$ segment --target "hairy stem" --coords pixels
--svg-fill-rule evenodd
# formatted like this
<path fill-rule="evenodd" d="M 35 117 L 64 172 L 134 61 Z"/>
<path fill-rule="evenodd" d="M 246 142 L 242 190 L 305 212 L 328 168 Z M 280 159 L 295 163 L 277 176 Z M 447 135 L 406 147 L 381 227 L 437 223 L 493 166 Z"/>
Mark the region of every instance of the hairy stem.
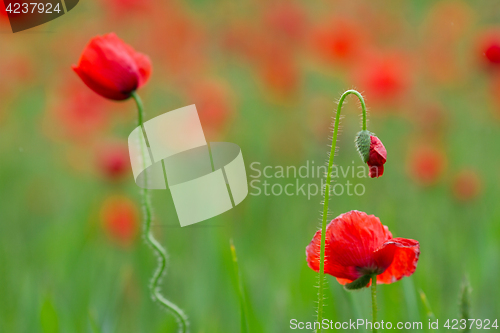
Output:
<path fill-rule="evenodd" d="M 323 217 L 322 221 L 321 234 L 320 260 L 319 277 L 318 300 L 317 321 L 321 323 L 323 316 L 324 290 L 325 286 L 324 275 L 325 245 L 328 208 L 330 189 L 331 177 L 336 146 L 339 124 L 342 105 L 346 97 L 350 94 L 355 94 L 359 99 L 361 103 L 363 115 L 362 122 L 362 126 L 363 130 L 366 130 L 366 107 L 362 95 L 355 90 L 348 90 L 343 93 L 339 101 L 335 119 L 334 128 L 327 172 L 324 199 Z M 316 332 L 321 332 L 321 326 Z"/>
<path fill-rule="evenodd" d="M 376 293 L 376 288 L 377 280 L 376 275 L 375 273 L 372 277 L 371 293 L 372 301 L 372 314 L 373 318 L 372 322 L 373 326 L 373 333 L 376 333 L 377 331 L 376 327 L 375 329 L 375 324 L 377 320 L 377 312 Z"/>
<path fill-rule="evenodd" d="M 179 325 L 179 329 L 178 332 L 187 333 L 188 331 L 188 321 L 187 317 L 181 309 L 175 304 L 166 299 L 162 294 L 158 285 L 160 280 L 166 269 L 167 257 L 167 252 L 155 238 L 151 230 L 152 216 L 152 212 L 148 188 L 142 188 L 141 193 L 144 209 L 144 231 L 147 244 L 150 245 L 158 259 L 158 265 L 151 280 L 149 287 L 150 289 L 152 299 L 158 303 L 164 308 L 172 313 L 175 317 Z M 139 96 L 134 92 L 132 96 L 136 103 L 138 111 L 138 125 L 143 128 L 143 105 Z M 144 161 L 146 155 L 145 148 L 141 143 L 141 151 Z M 147 169 L 144 172 L 144 186 L 147 186 Z"/>

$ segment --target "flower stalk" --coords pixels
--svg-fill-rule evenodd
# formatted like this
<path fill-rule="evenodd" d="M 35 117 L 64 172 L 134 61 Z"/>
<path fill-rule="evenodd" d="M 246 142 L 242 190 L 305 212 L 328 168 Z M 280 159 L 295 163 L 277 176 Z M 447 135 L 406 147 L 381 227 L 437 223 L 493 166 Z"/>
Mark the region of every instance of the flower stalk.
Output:
<path fill-rule="evenodd" d="M 320 264 L 319 273 L 318 302 L 317 321 L 321 323 L 323 318 L 324 292 L 325 287 L 324 274 L 325 249 L 326 231 L 328 211 L 331 177 L 333 169 L 333 164 L 336 147 L 341 110 L 345 98 L 350 94 L 356 95 L 360 101 L 362 109 L 362 130 L 366 131 L 367 124 L 366 107 L 363 97 L 357 90 L 348 90 L 343 93 L 339 101 L 337 109 L 335 121 L 330 154 L 329 158 L 325 189 L 324 198 L 323 216 L 321 230 Z M 321 332 L 321 326 L 316 332 Z"/>
<path fill-rule="evenodd" d="M 375 324 L 377 320 L 377 308 L 376 295 L 376 291 L 377 277 L 375 273 L 372 277 L 371 293 L 372 303 L 372 320 L 373 328 L 372 332 L 375 333 L 377 332 L 377 329 L 375 328 Z"/>
<path fill-rule="evenodd" d="M 148 189 L 146 188 L 148 180 L 147 177 L 147 170 L 144 171 L 144 181 L 145 187 L 140 190 L 144 208 L 144 233 L 146 242 L 153 250 L 158 260 L 158 265 L 154 273 L 149 286 L 152 299 L 174 315 L 178 323 L 179 327 L 178 332 L 187 333 L 188 331 L 188 319 L 184 312 L 175 304 L 166 299 L 161 293 L 160 288 L 158 285 L 162 276 L 165 272 L 167 260 L 167 252 L 155 238 L 151 230 L 152 216 L 152 211 Z M 132 92 L 131 95 L 135 102 L 138 110 L 138 124 L 142 129 L 143 125 L 143 116 L 144 114 L 142 101 L 136 92 Z M 141 144 L 141 152 L 143 156 L 143 160 L 145 160 L 146 149 Z"/>

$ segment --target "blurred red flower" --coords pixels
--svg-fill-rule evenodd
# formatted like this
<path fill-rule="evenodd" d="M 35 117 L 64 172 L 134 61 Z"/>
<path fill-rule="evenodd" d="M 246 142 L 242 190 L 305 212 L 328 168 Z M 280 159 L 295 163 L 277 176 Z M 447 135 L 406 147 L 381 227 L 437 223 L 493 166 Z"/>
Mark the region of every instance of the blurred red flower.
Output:
<path fill-rule="evenodd" d="M 265 55 L 262 59 L 259 65 L 260 74 L 265 85 L 270 90 L 281 97 L 288 97 L 294 94 L 297 90 L 299 83 L 299 68 L 292 54 L 287 50 L 276 45 L 274 45 L 265 50 Z"/>
<path fill-rule="evenodd" d="M 32 59 L 22 54 L 13 54 L 3 55 L 0 58 L 0 75 L 2 79 L 0 81 L 0 95 L 7 97 L 11 97 L 11 95 L 18 93 L 22 88 L 26 88 L 27 85 L 31 84 L 36 80 L 35 69 Z"/>
<path fill-rule="evenodd" d="M 96 162 L 99 172 L 108 179 L 114 181 L 123 179 L 128 173 L 131 168 L 128 146 L 125 142 L 108 142 L 99 146 L 96 153 Z"/>
<path fill-rule="evenodd" d="M 306 20 L 304 8 L 301 7 L 296 3 L 288 1 L 273 4 L 265 9 L 264 16 L 264 25 L 267 29 L 266 30 L 272 32 L 277 38 L 291 42 L 296 43 L 300 42 L 304 36 L 306 25 Z"/>
<path fill-rule="evenodd" d="M 363 49 L 363 44 L 365 40 L 364 36 L 360 27 L 354 22 L 345 18 L 334 18 L 317 26 L 311 30 L 310 38 L 312 51 L 321 59 L 329 63 L 345 65 L 352 62 L 358 58 Z"/>
<path fill-rule="evenodd" d="M 130 246 L 134 241 L 137 235 L 139 223 L 138 216 L 138 209 L 134 202 L 127 198 L 122 196 L 112 196 L 105 201 L 101 209 L 101 214 L 100 214 L 103 227 L 108 236 L 122 246 Z"/>
<path fill-rule="evenodd" d="M 44 121 L 44 126 L 46 134 L 51 137 L 60 137 L 69 138 L 75 140 L 88 140 L 93 138 L 96 133 L 104 131 L 108 127 L 110 115 L 109 109 L 113 107 L 113 103 L 104 99 L 87 89 L 82 89 L 83 85 L 75 80 L 70 82 L 59 89 L 62 93 L 57 96 L 57 100 L 51 103 L 49 108 L 47 109 Z"/>
<path fill-rule="evenodd" d="M 500 65 L 500 29 L 491 29 L 482 32 L 478 39 L 479 40 L 478 45 L 479 53 L 483 63 L 487 65 L 491 65 L 497 67 Z"/>
<path fill-rule="evenodd" d="M 379 54 L 371 54 L 366 56 L 354 72 L 353 77 L 353 83 L 356 88 L 364 92 L 367 100 L 372 104 L 376 103 L 386 105 L 393 105 L 401 103 L 410 87 L 411 83 L 411 73 L 407 58 L 401 54 L 395 52 L 381 55 Z"/>
<path fill-rule="evenodd" d="M 72 67 L 88 87 L 103 97 L 115 100 L 123 100 L 129 98 L 133 92 L 142 86 L 146 83 L 151 73 L 151 64 L 149 58 L 145 55 L 137 52 L 130 46 L 126 44 L 113 33 L 110 33 L 105 35 L 92 38 L 90 42 L 84 50 L 77 66 Z"/>
<path fill-rule="evenodd" d="M 464 169 L 458 173 L 455 177 L 453 181 L 452 187 L 453 193 L 456 198 L 461 201 L 470 201 L 477 197 L 481 192 L 482 186 L 482 182 L 477 172 L 471 169 Z"/>
<path fill-rule="evenodd" d="M 500 72 L 496 73 L 495 73 L 490 77 L 489 84 L 489 92 L 490 92 L 489 96 L 491 99 L 492 104 L 493 108 L 492 107 L 495 117 L 496 117 L 500 119 Z"/>
<path fill-rule="evenodd" d="M 462 66 L 459 55 L 460 51 L 460 46 L 464 39 L 466 33 L 472 25 L 474 14 L 472 9 L 467 3 L 460 1 L 435 1 L 424 22 L 422 50 L 419 57 L 421 69 L 425 73 L 434 81 L 441 84 L 455 84 L 467 79 L 465 77 L 470 66 Z"/>
<path fill-rule="evenodd" d="M 391 233 L 386 226 L 382 225 L 377 217 L 358 211 L 350 211 L 339 216 L 330 222 L 326 231 L 324 272 L 337 278 L 338 282 L 343 285 L 350 283 L 363 276 L 377 274 L 377 284 L 387 284 L 395 282 L 406 276 L 412 275 L 416 268 L 420 253 L 418 240 L 399 238 L 393 238 Z M 317 230 L 311 242 L 306 248 L 306 259 L 309 267 L 318 273 L 320 264 L 320 252 L 321 230 Z"/>
<path fill-rule="evenodd" d="M 154 11 L 147 16 L 151 24 L 149 33 L 142 37 L 143 40 L 154 53 L 157 58 L 161 59 L 170 80 L 176 80 L 181 82 L 188 80 L 202 72 L 205 67 L 208 60 L 207 55 L 207 43 L 206 36 L 208 29 L 202 25 L 203 23 L 192 16 L 191 12 L 186 8 L 186 4 L 178 1 L 167 1 L 158 6 L 156 1 Z"/>
<path fill-rule="evenodd" d="M 367 162 L 369 169 L 369 177 L 373 178 L 377 178 L 383 175 L 384 169 L 384 165 L 387 159 L 387 152 L 384 146 L 378 137 L 372 135 L 370 136 L 371 144 L 370 142 L 369 158 Z"/>
<path fill-rule="evenodd" d="M 409 156 L 407 162 L 408 173 L 413 180 L 422 185 L 426 186 L 434 184 L 441 177 L 446 165 L 446 156 L 440 149 L 428 144 L 419 144 L 417 147 L 409 149 Z"/>
<path fill-rule="evenodd" d="M 5 5 L 3 1 L 0 1 L 0 21 L 3 20 L 8 20 L 8 15 L 6 11 Z"/>
<path fill-rule="evenodd" d="M 112 18 L 117 18 L 122 17 L 126 14 L 143 14 L 144 11 L 151 9 L 152 1 L 150 0 L 105 0 L 101 2 L 106 6 L 107 6 Z"/>
<path fill-rule="evenodd" d="M 190 88 L 189 94 L 189 100 L 195 104 L 203 127 L 207 134 L 216 137 L 220 135 L 229 118 L 233 112 L 231 102 L 231 97 L 229 87 L 221 82 L 215 81 L 201 81 Z"/>
<path fill-rule="evenodd" d="M 436 103 L 431 104 L 423 105 L 412 105 L 410 113 L 411 121 L 415 123 L 418 127 L 418 129 L 422 134 L 424 136 L 428 138 L 436 138 L 441 135 L 446 127 L 447 114 L 446 113 L 442 106 Z"/>

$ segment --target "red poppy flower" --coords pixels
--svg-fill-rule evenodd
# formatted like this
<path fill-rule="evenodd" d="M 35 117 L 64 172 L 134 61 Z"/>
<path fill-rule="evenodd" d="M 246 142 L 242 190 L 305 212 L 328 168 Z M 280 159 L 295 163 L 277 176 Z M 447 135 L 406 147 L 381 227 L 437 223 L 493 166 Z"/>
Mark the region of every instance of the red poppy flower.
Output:
<path fill-rule="evenodd" d="M 274 46 L 262 52 L 266 55 L 261 61 L 260 68 L 261 76 L 266 87 L 279 97 L 290 97 L 296 92 L 299 84 L 299 72 L 297 64 L 293 56 L 284 48 Z"/>
<path fill-rule="evenodd" d="M 493 29 L 483 33 L 479 38 L 479 52 L 485 63 L 494 66 L 500 66 L 500 31 L 497 29 Z"/>
<path fill-rule="evenodd" d="M 123 143 L 114 142 L 105 144 L 98 149 L 97 154 L 97 165 L 100 171 L 107 179 L 112 180 L 118 180 L 122 178 L 127 174 L 131 167 L 130 162 L 128 146 Z"/>
<path fill-rule="evenodd" d="M 465 33 L 470 30 L 474 14 L 469 5 L 464 2 L 458 1 L 436 1 L 430 10 L 423 24 L 423 38 L 426 42 L 421 45 L 422 49 L 419 53 L 420 68 L 424 72 L 435 82 L 441 84 L 453 84 L 465 80 L 464 75 L 467 75 L 467 68 L 462 67 L 457 52 L 461 42 L 465 37 Z"/>
<path fill-rule="evenodd" d="M 371 142 L 370 143 L 369 158 L 367 162 L 369 169 L 369 176 L 372 178 L 377 178 L 383 175 L 384 169 L 384 165 L 387 159 L 387 152 L 384 146 L 378 137 L 372 135 L 370 138 Z"/>
<path fill-rule="evenodd" d="M 128 198 L 120 196 L 114 196 L 106 200 L 101 209 L 101 219 L 103 226 L 109 237 L 123 246 L 129 246 L 135 240 L 138 230 L 139 221 L 138 218 L 138 210 L 135 204 Z"/>
<path fill-rule="evenodd" d="M 419 105 L 417 104 L 412 106 L 412 109 L 409 114 L 412 122 L 416 123 L 422 135 L 428 138 L 434 138 L 438 137 L 443 134 L 447 124 L 447 112 L 441 105 L 437 104 Z"/>
<path fill-rule="evenodd" d="M 142 86 L 146 83 L 151 73 L 151 64 L 149 58 L 145 55 L 137 52 L 130 46 L 126 44 L 113 33 L 101 36 L 94 37 L 86 47 L 83 52 L 77 66 L 72 66 L 73 70 L 77 73 L 86 85 L 95 92 L 104 97 L 114 100 L 123 100 L 129 98 L 133 92 Z"/>
<path fill-rule="evenodd" d="M 492 75 L 489 81 L 489 95 L 492 105 L 491 111 L 492 110 L 494 114 L 494 116 L 498 119 L 500 119 L 500 73 L 497 72 Z"/>
<path fill-rule="evenodd" d="M 409 150 L 410 154 L 408 160 L 408 172 L 412 178 L 418 183 L 422 185 L 427 186 L 434 184 L 442 174 L 445 168 L 446 162 L 446 157 L 442 151 L 428 144 L 425 144 Z"/>
<path fill-rule="evenodd" d="M 56 139 L 62 138 L 77 141 L 82 141 L 91 140 L 98 133 L 100 133 L 107 129 L 110 120 L 111 110 L 115 106 L 113 102 L 105 100 L 91 91 L 84 88 L 80 82 L 63 80 L 57 91 L 62 92 L 48 104 L 44 121 L 44 129 L 46 134 L 50 137 Z"/>
<path fill-rule="evenodd" d="M 366 35 L 357 22 L 342 17 L 333 17 L 322 23 L 312 29 L 309 38 L 311 42 L 311 49 L 313 53 L 327 63 L 347 65 L 355 63 L 363 53 L 367 43 Z"/>
<path fill-rule="evenodd" d="M 155 0 L 153 5 L 154 10 L 147 14 L 147 18 L 150 23 L 150 31 L 161 31 L 161 43 L 156 33 L 150 33 L 145 35 L 142 42 L 148 45 L 150 50 L 162 61 L 162 64 L 168 72 L 169 79 L 185 81 L 202 72 L 206 65 L 208 57 L 207 54 L 207 48 L 206 27 L 202 26 L 200 22 L 193 17 L 183 2 L 175 1 L 162 1 L 160 7 Z"/>
<path fill-rule="evenodd" d="M 367 53 L 366 57 L 353 73 L 353 84 L 365 92 L 364 94 L 371 104 L 376 104 L 383 105 L 385 110 L 387 106 L 398 105 L 403 102 L 405 96 L 411 86 L 411 77 L 412 75 L 408 57 L 396 52 L 385 54 Z"/>
<path fill-rule="evenodd" d="M 190 90 L 188 94 L 191 101 L 196 105 L 202 125 L 209 136 L 213 136 L 218 137 L 221 133 L 229 118 L 232 113 L 231 97 L 229 87 L 222 82 L 214 81 L 204 81 L 194 85 Z"/>
<path fill-rule="evenodd" d="M 337 217 L 328 224 L 326 232 L 324 272 L 337 278 L 338 282 L 343 285 L 350 283 L 363 276 L 377 274 L 377 284 L 387 284 L 395 282 L 406 276 L 412 275 L 415 271 L 420 253 L 418 240 L 399 238 L 393 238 L 391 233 L 386 226 L 382 225 L 377 217 L 358 211 L 351 211 Z M 320 264 L 320 252 L 321 230 L 318 230 L 310 243 L 306 248 L 307 263 L 310 268 L 318 272 Z"/>
<path fill-rule="evenodd" d="M 305 13 L 304 9 L 297 4 L 292 2 L 284 2 L 282 3 L 274 4 L 267 8 L 264 14 L 264 25 L 270 32 L 275 34 L 279 38 L 293 42 L 299 42 L 303 37 L 306 25 Z"/>
<path fill-rule="evenodd" d="M 352 62 L 358 58 L 362 52 L 362 46 L 365 41 L 364 35 L 359 27 L 352 21 L 342 18 L 334 18 L 312 29 L 310 38 L 312 51 L 320 58 L 329 63 L 337 63 L 346 64 Z"/>
<path fill-rule="evenodd" d="M 473 170 L 461 170 L 455 177 L 453 184 L 453 193 L 456 198 L 461 201 L 470 201 L 477 197 L 481 193 L 482 184 L 481 180 L 478 174 Z"/>

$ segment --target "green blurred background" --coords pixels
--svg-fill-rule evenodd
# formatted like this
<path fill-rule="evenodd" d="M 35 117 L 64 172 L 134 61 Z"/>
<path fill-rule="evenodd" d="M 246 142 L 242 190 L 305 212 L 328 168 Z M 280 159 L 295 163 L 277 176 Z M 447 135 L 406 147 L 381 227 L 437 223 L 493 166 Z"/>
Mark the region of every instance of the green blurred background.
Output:
<path fill-rule="evenodd" d="M 234 142 L 241 147 L 250 181 L 256 174 L 249 165 L 260 161 L 260 166 L 297 166 L 325 163 L 336 102 L 344 90 L 355 88 L 364 94 L 370 112 L 368 129 L 379 135 L 389 153 L 384 176 L 379 179 L 346 178 L 365 187 L 363 196 L 340 195 L 330 198 L 331 218 L 354 208 L 377 216 L 395 236 L 419 240 L 422 252 L 415 274 L 396 283 L 379 286 L 379 318 L 388 321 L 423 321 L 426 328 L 427 314 L 419 293 L 423 290 L 439 323 L 459 316 L 458 300 L 463 277 L 470 279 L 472 318 L 499 320 L 500 226 L 498 143 L 500 139 L 500 3 L 496 1 L 329 1 L 218 1 L 86 0 L 56 21 L 13 35 L 4 15 L 0 15 L 0 332 L 175 332 L 175 320 L 150 300 L 148 285 L 157 261 L 142 239 L 140 198 L 129 165 L 125 141 L 137 122 L 133 101 L 113 103 L 91 92 L 71 70 L 89 39 L 111 31 L 153 60 L 153 76 L 139 92 L 145 103 L 146 119 L 195 102 L 208 140 Z M 161 285 L 165 296 L 183 308 L 190 319 L 192 332 L 240 332 L 238 287 L 231 260 L 230 239 L 234 241 L 247 302 L 250 332 L 289 332 L 289 320 L 314 321 L 318 277 L 305 263 L 305 248 L 320 225 L 321 196 L 249 195 L 238 207 L 205 222 L 180 228 L 169 191 L 153 191 L 154 232 L 169 252 L 168 272 Z M 370 317 L 369 289 L 349 294 L 329 275 L 325 317 L 337 321 Z M 360 125 L 360 104 L 351 96 L 344 105 L 336 162 L 339 167 L 363 166 L 352 143 Z M 295 183 L 295 179 L 270 179 L 269 184 Z M 319 184 L 320 178 L 299 180 Z"/>

